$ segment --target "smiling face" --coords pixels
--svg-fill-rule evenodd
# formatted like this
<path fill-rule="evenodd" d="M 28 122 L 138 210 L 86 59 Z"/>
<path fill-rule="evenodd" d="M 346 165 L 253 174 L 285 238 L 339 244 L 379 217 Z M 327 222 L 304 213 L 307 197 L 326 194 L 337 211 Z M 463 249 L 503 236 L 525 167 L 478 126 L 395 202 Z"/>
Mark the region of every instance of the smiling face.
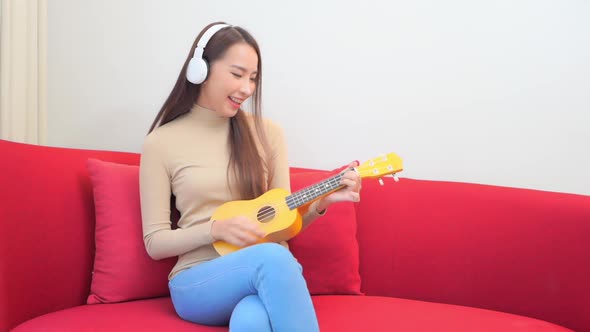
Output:
<path fill-rule="evenodd" d="M 246 43 L 237 43 L 228 48 L 223 57 L 210 64 L 210 70 L 208 78 L 201 86 L 200 94 L 197 100 L 197 104 L 208 109 L 216 111 L 220 115 L 226 117 L 233 117 L 237 112 L 243 102 L 253 94 L 256 87 L 256 80 L 258 60 L 258 56 L 254 48 Z"/>

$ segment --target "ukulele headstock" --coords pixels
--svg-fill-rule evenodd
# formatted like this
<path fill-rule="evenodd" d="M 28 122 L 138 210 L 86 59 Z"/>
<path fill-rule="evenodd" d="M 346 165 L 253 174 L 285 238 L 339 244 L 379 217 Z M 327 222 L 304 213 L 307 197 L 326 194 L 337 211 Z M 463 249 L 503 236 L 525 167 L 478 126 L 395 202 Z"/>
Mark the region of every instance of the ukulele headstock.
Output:
<path fill-rule="evenodd" d="M 395 179 L 395 174 L 403 170 L 403 164 L 402 160 L 399 156 L 394 153 L 389 153 L 366 161 L 362 164 L 355 168 L 362 178 L 380 178 L 386 175 L 394 175 Z"/>

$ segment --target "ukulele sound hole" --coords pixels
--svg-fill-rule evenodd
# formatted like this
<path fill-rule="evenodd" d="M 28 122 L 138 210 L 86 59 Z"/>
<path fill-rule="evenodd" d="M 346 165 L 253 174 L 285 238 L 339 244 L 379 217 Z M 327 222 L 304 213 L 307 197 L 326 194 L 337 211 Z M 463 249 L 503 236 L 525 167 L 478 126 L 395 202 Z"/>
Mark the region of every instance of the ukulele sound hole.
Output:
<path fill-rule="evenodd" d="M 275 209 L 274 208 L 269 206 L 265 206 L 258 211 L 257 217 L 258 221 L 263 223 L 271 221 L 275 217 L 276 213 Z"/>

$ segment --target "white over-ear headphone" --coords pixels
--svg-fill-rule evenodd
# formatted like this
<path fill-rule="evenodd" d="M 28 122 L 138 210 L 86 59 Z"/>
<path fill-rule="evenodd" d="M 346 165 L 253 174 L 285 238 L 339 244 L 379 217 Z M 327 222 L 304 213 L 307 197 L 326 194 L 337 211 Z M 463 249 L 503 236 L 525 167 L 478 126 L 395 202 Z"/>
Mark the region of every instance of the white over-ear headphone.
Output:
<path fill-rule="evenodd" d="M 194 84 L 200 84 L 204 82 L 207 77 L 209 68 L 207 61 L 203 59 L 203 55 L 204 49 L 212 36 L 217 32 L 223 28 L 231 26 L 227 24 L 218 24 L 212 26 L 208 29 L 206 31 L 199 40 L 196 48 L 195 49 L 194 54 L 187 67 L 186 76 L 188 81 Z"/>

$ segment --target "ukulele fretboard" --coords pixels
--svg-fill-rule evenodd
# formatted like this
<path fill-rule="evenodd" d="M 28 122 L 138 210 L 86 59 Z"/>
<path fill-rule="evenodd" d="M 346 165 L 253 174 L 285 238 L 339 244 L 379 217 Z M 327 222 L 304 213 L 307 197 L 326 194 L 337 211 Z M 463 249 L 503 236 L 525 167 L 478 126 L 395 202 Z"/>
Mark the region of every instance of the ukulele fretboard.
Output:
<path fill-rule="evenodd" d="M 337 190 L 345 186 L 340 183 L 343 174 L 338 174 L 334 176 L 323 181 L 305 188 L 294 193 L 286 197 L 286 202 L 290 209 L 292 210 L 309 203 L 320 197 L 329 193 Z"/>

